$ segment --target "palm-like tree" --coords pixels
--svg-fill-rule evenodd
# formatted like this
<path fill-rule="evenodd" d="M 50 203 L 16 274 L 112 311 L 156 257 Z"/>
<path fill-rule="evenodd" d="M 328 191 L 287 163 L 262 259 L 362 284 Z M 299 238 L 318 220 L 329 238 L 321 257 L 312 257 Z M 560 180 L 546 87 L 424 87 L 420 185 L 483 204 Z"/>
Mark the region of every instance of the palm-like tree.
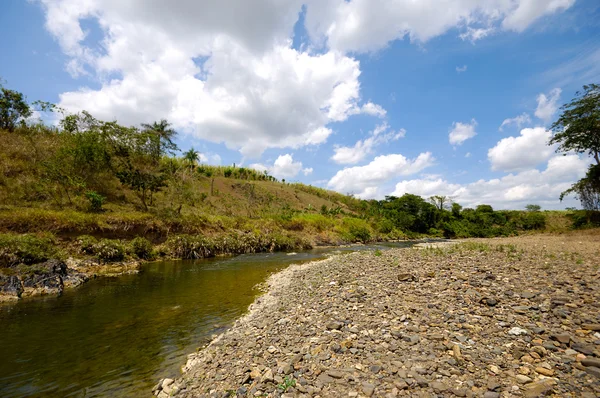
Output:
<path fill-rule="evenodd" d="M 171 126 L 171 124 L 165 119 L 163 119 L 158 122 L 154 122 L 151 124 L 141 124 L 145 132 L 150 134 L 151 144 L 152 148 L 151 150 L 153 159 L 154 158 L 157 162 L 163 154 L 172 154 L 179 150 L 177 146 L 173 141 L 177 133 Z"/>
<path fill-rule="evenodd" d="M 200 156 L 199 152 L 194 149 L 192 146 L 189 150 L 184 153 L 184 158 L 190 165 L 190 167 L 192 167 L 199 161 L 200 157 Z"/>

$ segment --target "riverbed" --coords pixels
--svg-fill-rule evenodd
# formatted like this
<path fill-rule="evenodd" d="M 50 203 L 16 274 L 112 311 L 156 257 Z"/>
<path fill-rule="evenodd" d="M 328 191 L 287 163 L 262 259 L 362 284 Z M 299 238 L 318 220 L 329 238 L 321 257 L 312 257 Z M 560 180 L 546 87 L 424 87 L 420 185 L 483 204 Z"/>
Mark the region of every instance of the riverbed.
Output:
<path fill-rule="evenodd" d="M 139 274 L 93 280 L 79 288 L 66 291 L 62 296 L 29 299 L 0 307 L 0 394 L 5 397 L 38 396 L 89 397 L 96 396 L 146 396 L 158 379 L 177 376 L 188 355 L 210 340 L 213 335 L 222 332 L 237 318 L 243 314 L 259 292 L 257 286 L 269 276 L 293 263 L 313 261 L 343 251 L 370 250 L 410 246 L 411 242 L 392 244 L 319 249 L 297 253 L 269 253 L 191 261 L 164 261 L 145 264 Z"/>

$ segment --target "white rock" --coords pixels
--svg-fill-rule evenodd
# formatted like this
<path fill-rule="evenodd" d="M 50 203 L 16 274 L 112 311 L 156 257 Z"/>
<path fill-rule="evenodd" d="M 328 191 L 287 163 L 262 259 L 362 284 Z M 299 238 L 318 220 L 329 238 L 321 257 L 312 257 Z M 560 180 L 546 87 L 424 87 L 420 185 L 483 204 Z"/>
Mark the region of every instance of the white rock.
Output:
<path fill-rule="evenodd" d="M 508 332 L 509 335 L 519 336 L 522 335 L 527 335 L 528 333 L 528 331 L 524 329 L 517 327 L 512 327 Z"/>

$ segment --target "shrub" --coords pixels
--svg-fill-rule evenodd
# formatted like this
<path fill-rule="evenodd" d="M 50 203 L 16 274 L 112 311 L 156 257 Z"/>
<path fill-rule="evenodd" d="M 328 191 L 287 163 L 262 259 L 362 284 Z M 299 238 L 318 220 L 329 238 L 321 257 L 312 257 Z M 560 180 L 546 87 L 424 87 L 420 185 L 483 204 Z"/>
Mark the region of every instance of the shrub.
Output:
<path fill-rule="evenodd" d="M 365 220 L 354 218 L 345 218 L 342 223 L 342 227 L 340 232 L 343 239 L 350 242 L 361 242 L 365 243 L 371 240 L 371 233 L 370 228 L 368 224 Z"/>
<path fill-rule="evenodd" d="M 92 212 L 100 212 L 102 211 L 102 207 L 106 198 L 103 196 L 99 194 L 94 191 L 89 191 L 85 194 L 89 202 L 89 210 Z"/>
<path fill-rule="evenodd" d="M 100 260 L 106 262 L 123 260 L 125 255 L 125 251 L 123 246 L 120 242 L 112 240 L 106 239 L 101 239 L 94 247 L 94 252 Z"/>
<path fill-rule="evenodd" d="M 81 253 L 88 254 L 92 255 L 95 254 L 95 246 L 98 242 L 97 239 L 91 236 L 87 235 L 83 235 L 77 238 L 77 244 L 79 245 L 79 249 Z"/>
<path fill-rule="evenodd" d="M 148 240 L 142 237 L 136 237 L 130 242 L 130 246 L 131 252 L 141 259 L 150 259 L 154 257 L 153 248 L 152 243 Z"/>
<path fill-rule="evenodd" d="M 31 264 L 40 263 L 59 256 L 59 252 L 57 248 L 54 236 L 50 234 L 35 235 L 29 234 L 20 235 L 6 234 L 0 234 L 0 267 L 11 267 L 22 263 L 30 265 Z"/>

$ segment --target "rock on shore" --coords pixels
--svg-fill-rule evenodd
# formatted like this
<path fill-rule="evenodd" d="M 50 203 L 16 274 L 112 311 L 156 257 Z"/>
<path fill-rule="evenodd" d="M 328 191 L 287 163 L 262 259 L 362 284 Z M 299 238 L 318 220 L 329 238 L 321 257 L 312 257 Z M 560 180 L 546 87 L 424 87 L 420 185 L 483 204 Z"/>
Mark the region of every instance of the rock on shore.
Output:
<path fill-rule="evenodd" d="M 90 260 L 80 260 L 71 258 L 66 261 L 56 260 L 51 260 L 32 266 L 26 272 L 16 273 L 12 275 L 6 275 L 0 274 L 0 303 L 14 301 L 24 297 L 44 295 L 60 295 L 65 288 L 76 287 L 97 276 L 114 276 L 137 272 L 140 266 L 139 262 L 134 261 L 105 264 Z"/>
<path fill-rule="evenodd" d="M 578 244 L 571 242 L 569 237 L 529 237 L 464 244 L 439 250 L 393 249 L 379 255 L 361 252 L 338 256 L 323 261 L 293 266 L 271 277 L 267 283 L 269 292 L 255 301 L 248 314 L 197 354 L 190 355 L 181 378 L 163 380 L 152 390 L 156 396 L 209 397 L 243 396 L 296 397 L 390 397 L 403 396 L 426 397 L 509 397 L 516 396 L 597 397 L 600 393 L 600 276 L 598 239 L 592 235 L 576 238 Z"/>

